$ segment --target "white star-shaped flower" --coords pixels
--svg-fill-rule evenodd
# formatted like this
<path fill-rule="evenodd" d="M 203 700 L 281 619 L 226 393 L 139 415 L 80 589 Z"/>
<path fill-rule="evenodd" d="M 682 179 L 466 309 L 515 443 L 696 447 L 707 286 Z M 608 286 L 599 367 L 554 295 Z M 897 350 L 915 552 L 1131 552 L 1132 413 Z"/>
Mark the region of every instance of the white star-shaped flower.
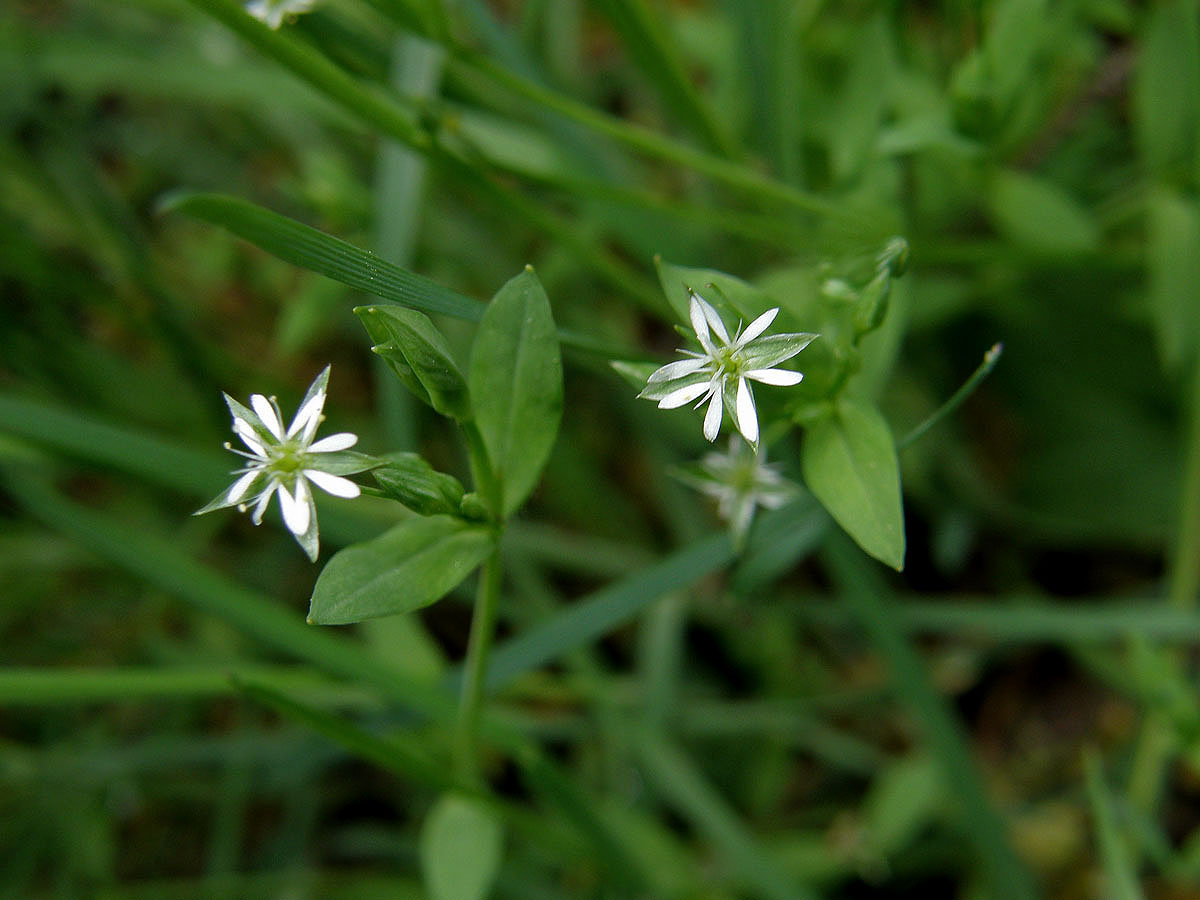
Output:
<path fill-rule="evenodd" d="M 350 498 L 360 495 L 360 486 L 342 476 L 370 468 L 372 460 L 359 454 L 340 454 L 357 443 L 357 436 L 346 431 L 313 441 L 322 419 L 330 368 L 326 368 L 311 385 L 289 427 L 284 431 L 282 414 L 275 398 L 251 394 L 249 409 L 225 393 L 225 399 L 233 418 L 233 430 L 248 448 L 248 452 L 224 445 L 247 460 L 247 464 L 233 473 L 238 476 L 233 485 L 196 514 L 233 506 L 245 511 L 252 508 L 252 521 L 258 526 L 272 496 L 277 496 L 284 523 L 313 562 L 317 558 L 319 546 L 316 512 L 310 483 L 335 496 Z"/>
<path fill-rule="evenodd" d="M 755 400 L 749 381 L 781 386 L 797 385 L 804 377 L 800 372 L 775 367 L 798 354 L 819 335 L 809 333 L 763 334 L 779 313 L 779 307 L 770 309 L 752 321 L 743 331 L 740 324 L 732 339 L 716 309 L 689 288 L 689 318 L 703 353 L 681 350 L 689 358 L 665 365 L 651 374 L 639 397 L 657 400 L 659 408 L 670 409 L 695 401 L 696 407 L 708 403 L 702 432 L 709 441 L 714 441 L 719 433 L 724 409 L 728 408 L 738 430 L 749 444 L 758 447 L 759 430 Z"/>
<path fill-rule="evenodd" d="M 797 485 L 787 480 L 775 467 L 766 463 L 766 453 L 754 453 L 746 450 L 744 445 L 735 438 L 731 437 L 727 453 L 708 453 L 699 463 L 676 470 L 675 474 L 684 481 L 717 500 L 718 513 L 729 525 L 735 546 L 740 548 L 750 527 L 757 507 L 776 509 L 800 494 Z"/>
<path fill-rule="evenodd" d="M 286 18 L 309 12 L 315 4 L 316 0 L 250 0 L 245 5 L 246 12 L 263 22 L 273 30 L 277 30 Z"/>

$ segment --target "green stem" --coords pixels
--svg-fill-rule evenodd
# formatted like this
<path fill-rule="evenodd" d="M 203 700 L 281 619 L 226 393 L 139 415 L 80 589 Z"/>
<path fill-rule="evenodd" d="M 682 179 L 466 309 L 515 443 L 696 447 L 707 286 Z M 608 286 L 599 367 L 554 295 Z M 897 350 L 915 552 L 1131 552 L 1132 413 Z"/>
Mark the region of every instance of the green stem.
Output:
<path fill-rule="evenodd" d="M 477 780 L 478 758 L 476 743 L 485 685 L 489 653 L 494 635 L 501 580 L 501 568 L 500 552 L 498 548 L 488 557 L 480 576 L 470 634 L 454 743 L 454 762 L 456 775 L 465 780 L 472 781 Z"/>
<path fill-rule="evenodd" d="M 509 70 L 484 56 L 462 47 L 453 47 L 451 67 L 473 72 L 525 99 L 551 110 L 566 118 L 652 157 L 702 173 L 727 186 L 763 200 L 784 204 L 807 212 L 844 220 L 856 218 L 847 208 L 767 177 L 744 165 L 692 148 L 652 131 L 606 114 L 540 85 Z"/>
<path fill-rule="evenodd" d="M 1003 350 L 1003 344 L 997 343 L 985 353 L 982 363 L 962 386 L 927 418 L 904 437 L 897 442 L 897 450 L 902 450 L 913 444 L 938 423 L 952 414 L 992 371 L 998 362 Z"/>
<path fill-rule="evenodd" d="M 921 658 L 906 637 L 897 608 L 886 598 L 887 587 L 877 578 L 867 562 L 842 535 L 831 535 L 825 546 L 825 560 L 847 611 L 854 617 L 889 666 L 897 694 L 910 706 L 943 770 L 948 788 L 957 800 L 964 817 L 964 834 L 972 845 L 992 887 L 990 895 L 1012 900 L 1034 900 L 1041 895 L 1011 844 L 1005 822 L 989 800 L 983 780 L 971 756 L 968 737 L 930 681 Z"/>
<path fill-rule="evenodd" d="M 1186 611 L 1195 609 L 1200 588 L 1200 364 L 1193 366 L 1183 487 L 1175 541 L 1170 553 L 1167 602 L 1170 607 Z M 1166 766 L 1178 747 L 1168 716 L 1160 710 L 1151 709 L 1145 718 L 1133 758 L 1126 790 L 1129 803 L 1143 813 L 1152 814 L 1161 801 Z M 1178 653 L 1171 655 L 1171 664 L 1176 667 L 1183 665 Z"/>

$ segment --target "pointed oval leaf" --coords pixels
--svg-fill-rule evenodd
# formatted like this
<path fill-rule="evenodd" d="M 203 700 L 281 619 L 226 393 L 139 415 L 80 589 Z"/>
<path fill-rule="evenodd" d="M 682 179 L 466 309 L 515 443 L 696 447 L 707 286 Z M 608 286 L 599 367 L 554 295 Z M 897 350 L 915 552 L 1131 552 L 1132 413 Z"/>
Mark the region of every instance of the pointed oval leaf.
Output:
<path fill-rule="evenodd" d="M 392 304 L 360 307 L 354 309 L 375 345 L 374 351 L 382 357 L 410 390 L 440 413 L 460 421 L 471 419 L 471 406 L 467 385 L 445 339 L 430 319 L 420 312 Z"/>
<path fill-rule="evenodd" d="M 1013 170 L 1002 170 L 994 174 L 988 193 L 987 204 L 996 227 L 1015 243 L 1042 254 L 1066 256 L 1095 252 L 1100 240 L 1099 229 L 1089 212 L 1057 185 L 1047 180 Z"/>
<path fill-rule="evenodd" d="M 561 356 L 549 301 L 532 268 L 528 268 L 501 288 L 487 308 L 474 342 L 468 379 L 476 420 L 493 470 L 501 485 L 501 514 L 508 515 L 524 501 L 535 486 L 556 438 L 562 412 L 563 394 Z"/>
<path fill-rule="evenodd" d="M 1193 357 L 1200 334 L 1200 291 L 1196 288 L 1200 283 L 1200 208 L 1177 192 L 1162 188 L 1152 192 L 1147 203 L 1147 256 L 1150 310 L 1156 330 L 1160 355 L 1168 366 L 1178 368 Z"/>
<path fill-rule="evenodd" d="M 413 453 L 397 453 L 389 456 L 385 464 L 375 469 L 372 474 L 385 494 L 424 516 L 440 514 L 458 515 L 465 490 L 460 482 L 452 476 L 437 471 L 423 458 Z"/>
<path fill-rule="evenodd" d="M 343 549 L 332 557 L 317 580 L 311 600 L 308 621 L 312 624 L 347 624 L 374 617 L 410 611 L 433 603 L 455 587 L 488 556 L 494 545 L 493 535 L 486 529 L 446 515 L 409 520 L 371 540 Z"/>
<path fill-rule="evenodd" d="M 421 829 L 419 851 L 423 878 L 430 900 L 483 900 L 489 895 L 501 862 L 503 841 L 502 824 L 491 811 L 478 801 L 460 794 L 445 794 L 436 802 Z"/>
<path fill-rule="evenodd" d="M 899 571 L 904 567 L 905 537 L 898 462 L 892 433 L 876 408 L 851 401 L 843 401 L 828 415 L 807 429 L 802 450 L 802 469 L 808 487 L 845 531 L 870 555 Z"/>
<path fill-rule="evenodd" d="M 661 285 L 672 309 L 683 323 L 689 322 L 689 287 L 734 322 L 738 319 L 748 323 L 768 309 L 781 305 L 760 289 L 736 277 L 716 270 L 681 266 L 656 258 L 656 265 Z"/>

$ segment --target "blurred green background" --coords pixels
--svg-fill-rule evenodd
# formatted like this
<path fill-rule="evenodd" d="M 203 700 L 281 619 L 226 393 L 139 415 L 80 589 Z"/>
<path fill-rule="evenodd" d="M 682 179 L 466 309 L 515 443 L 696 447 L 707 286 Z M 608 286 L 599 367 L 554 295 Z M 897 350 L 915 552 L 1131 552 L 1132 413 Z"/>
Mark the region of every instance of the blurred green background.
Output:
<path fill-rule="evenodd" d="M 161 205 L 181 188 L 233 194 L 297 219 L 480 300 L 532 262 L 562 326 L 664 359 L 679 342 L 657 284 L 653 258 L 737 274 L 799 309 L 827 273 L 851 272 L 896 233 L 912 247 L 884 329 L 869 339 L 855 390 L 876 399 L 901 437 L 951 395 L 999 340 L 1001 363 L 959 411 L 901 454 L 909 552 L 900 575 L 856 559 L 811 506 L 764 517 L 743 560 L 696 582 L 685 566 L 654 590 L 638 581 L 638 615 L 582 642 L 562 638 L 553 655 L 509 682 L 495 702 L 505 725 L 545 750 L 549 774 L 496 749 L 488 771 L 509 831 L 496 897 L 1002 897 L 994 866 L 1014 847 L 1036 896 L 1194 898 L 1200 878 L 1200 718 L 1194 656 L 1200 551 L 1200 12 L 1195 3 L 1098 0 L 891 3 L 764 0 L 330 0 L 275 34 L 231 27 L 241 11 L 221 0 L 11 0 L 0 12 L 0 831 L 0 897 L 423 897 L 416 834 L 436 789 L 229 681 L 232 672 L 362 732 L 438 759 L 446 729 L 411 718 L 386 675 L 434 686 L 462 656 L 470 614 L 465 592 L 414 616 L 332 631 L 302 625 L 315 575 L 272 513 L 263 529 L 232 513 L 189 517 L 228 482 L 228 417 L 219 394 L 277 393 L 286 410 L 330 361 L 330 428 L 358 432 L 364 450 L 416 449 L 461 475 L 464 458 L 445 425 L 378 369 L 351 308 L 366 297 Z M 566 420 L 543 485 L 509 537 L 502 638 L 561 621 L 570 605 L 721 529 L 711 508 L 664 472 L 706 449 L 695 416 L 660 414 L 593 354 L 567 355 Z M 327 548 L 375 534 L 396 515 L 380 503 L 321 503 Z M 979 839 L 953 769 L 960 738 L 1005 829 Z M 844 599 L 858 590 L 889 610 L 874 638 Z M 946 716 L 927 710 L 902 662 L 916 658 Z M 770 454 L 799 480 L 795 434 Z M 443 322 L 461 346 L 470 326 Z"/>

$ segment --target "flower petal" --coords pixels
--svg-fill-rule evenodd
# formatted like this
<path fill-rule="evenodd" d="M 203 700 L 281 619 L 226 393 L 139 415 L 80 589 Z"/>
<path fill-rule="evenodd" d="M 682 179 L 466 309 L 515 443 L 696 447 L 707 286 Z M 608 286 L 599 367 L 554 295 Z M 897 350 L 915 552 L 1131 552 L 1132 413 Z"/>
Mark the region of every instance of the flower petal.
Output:
<path fill-rule="evenodd" d="M 308 447 L 308 453 L 323 453 L 344 450 L 355 445 L 358 439 L 356 434 L 344 432 L 325 437 Z"/>
<path fill-rule="evenodd" d="M 281 441 L 285 438 L 281 421 L 273 406 L 266 397 L 260 394 L 252 394 L 250 399 L 251 406 L 263 424 L 277 440 Z"/>
<path fill-rule="evenodd" d="M 659 409 L 670 409 L 679 407 L 696 400 L 710 390 L 711 382 L 703 381 L 682 387 L 668 394 L 659 401 L 658 405 Z"/>
<path fill-rule="evenodd" d="M 693 297 L 701 303 L 701 308 L 709 326 L 721 341 L 724 345 L 729 345 L 730 341 L 729 335 L 724 323 L 716 309 L 709 303 L 693 293 Z"/>
<path fill-rule="evenodd" d="M 338 497 L 351 498 L 358 497 L 361 492 L 359 485 L 348 479 L 315 469 L 307 469 L 302 473 L 305 477 L 326 492 Z"/>
<path fill-rule="evenodd" d="M 676 361 L 663 366 L 651 374 L 647 380 L 648 384 L 659 383 L 685 377 L 710 365 L 710 360 L 704 357 Z"/>
<path fill-rule="evenodd" d="M 750 445 L 757 444 L 759 433 L 756 410 L 752 392 L 744 377 L 738 380 L 736 403 L 736 416 L 738 429 Z"/>
<path fill-rule="evenodd" d="M 241 501 L 248 491 L 253 482 L 262 474 L 262 470 L 257 468 L 253 468 L 241 476 L 230 488 L 225 499 L 226 504 L 233 505 Z"/>
<path fill-rule="evenodd" d="M 234 419 L 233 429 L 247 447 L 260 459 L 266 459 L 267 453 L 264 447 L 259 441 L 259 437 L 257 433 L 249 423 L 244 420 L 239 418 Z"/>
<path fill-rule="evenodd" d="M 702 307 L 709 305 L 693 291 L 690 295 L 689 310 L 689 317 L 694 331 L 700 344 L 709 357 L 715 357 L 716 350 L 711 338 L 707 317 Z"/>
<path fill-rule="evenodd" d="M 310 398 L 298 411 L 286 433 L 289 439 L 303 432 L 305 441 L 310 440 L 318 425 L 325 400 L 326 395 L 323 391 Z"/>
<path fill-rule="evenodd" d="M 263 516 L 277 483 L 274 482 L 270 484 L 258 495 L 256 504 L 252 513 L 252 521 L 256 526 L 261 524 Z"/>
<path fill-rule="evenodd" d="M 784 369 L 757 369 L 745 373 L 745 377 L 765 384 L 781 386 L 788 386 L 800 383 L 803 378 L 803 373 Z"/>
<path fill-rule="evenodd" d="M 302 535 L 307 531 L 311 515 L 310 505 L 311 497 L 308 493 L 305 479 L 301 477 L 296 479 L 295 495 L 287 491 L 284 485 L 280 484 L 277 489 L 282 514 L 286 527 L 295 535 Z"/>
<path fill-rule="evenodd" d="M 765 312 L 754 320 L 744 331 L 737 342 L 738 346 L 743 347 L 764 332 L 774 320 L 781 309 L 777 307 Z"/>
<path fill-rule="evenodd" d="M 723 406 L 722 391 L 715 390 L 709 402 L 703 425 L 703 433 L 706 439 L 713 443 L 719 433 L 723 415 Z"/>

